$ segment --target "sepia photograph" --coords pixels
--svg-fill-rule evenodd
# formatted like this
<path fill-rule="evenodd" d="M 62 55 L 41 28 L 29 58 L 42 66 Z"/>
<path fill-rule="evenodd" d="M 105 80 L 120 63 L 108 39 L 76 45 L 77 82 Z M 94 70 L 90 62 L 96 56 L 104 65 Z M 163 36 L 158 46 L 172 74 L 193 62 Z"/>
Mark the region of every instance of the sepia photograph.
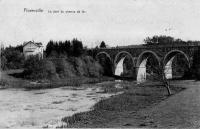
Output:
<path fill-rule="evenodd" d="M 145 129 L 153 128 L 200 128 L 200 0 L 105 0 L 0 0 L 0 111 L 0 129 L 41 129 L 72 128 L 137 128 Z"/>

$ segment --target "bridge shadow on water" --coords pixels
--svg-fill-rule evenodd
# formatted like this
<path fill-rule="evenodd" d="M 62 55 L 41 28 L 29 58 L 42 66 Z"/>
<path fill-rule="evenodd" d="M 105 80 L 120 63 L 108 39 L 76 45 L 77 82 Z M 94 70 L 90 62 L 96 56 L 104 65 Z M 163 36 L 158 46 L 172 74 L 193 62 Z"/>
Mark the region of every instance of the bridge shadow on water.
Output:
<path fill-rule="evenodd" d="M 186 77 L 182 76 L 184 77 L 178 77 L 178 76 L 171 79 L 168 80 L 194 80 L 195 78 L 190 77 Z"/>
<path fill-rule="evenodd" d="M 136 81 L 136 78 L 131 77 L 121 76 L 113 75 L 112 77 L 116 79 L 114 80 L 121 80 L 132 81 Z"/>
<path fill-rule="evenodd" d="M 125 77 L 121 76 L 114 75 L 112 76 L 115 80 L 119 80 L 132 81 L 136 81 L 136 78 L 132 77 L 123 76 Z M 168 79 L 169 81 L 172 80 L 172 81 L 175 80 L 194 80 L 194 78 L 185 76 L 176 76 L 171 79 Z M 154 81 L 156 80 L 148 79 L 146 80 Z"/>

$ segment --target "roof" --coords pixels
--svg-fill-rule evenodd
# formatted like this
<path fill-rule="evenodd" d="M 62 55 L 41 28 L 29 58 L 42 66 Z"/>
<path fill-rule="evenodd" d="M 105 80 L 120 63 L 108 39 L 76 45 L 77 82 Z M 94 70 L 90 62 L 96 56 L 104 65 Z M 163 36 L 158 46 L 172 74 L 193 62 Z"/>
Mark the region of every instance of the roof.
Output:
<path fill-rule="evenodd" d="M 34 43 L 40 46 L 42 46 L 42 43 L 40 42 L 38 43 Z"/>
<path fill-rule="evenodd" d="M 40 42 L 36 43 L 32 41 L 27 41 L 29 42 L 25 42 L 23 45 L 23 47 L 30 43 L 34 44 L 39 47 L 42 47 L 42 43 Z"/>

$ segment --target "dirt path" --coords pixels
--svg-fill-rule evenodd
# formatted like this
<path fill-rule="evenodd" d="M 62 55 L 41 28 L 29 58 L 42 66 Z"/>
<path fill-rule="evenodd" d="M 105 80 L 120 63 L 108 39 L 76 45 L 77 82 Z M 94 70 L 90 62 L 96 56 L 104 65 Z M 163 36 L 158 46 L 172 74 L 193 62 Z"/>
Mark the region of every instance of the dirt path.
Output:
<path fill-rule="evenodd" d="M 200 126 L 200 82 L 190 81 L 191 82 L 182 83 L 183 86 L 188 88 L 180 93 L 170 97 L 170 98 L 162 102 L 158 105 L 151 109 L 147 111 L 142 111 L 144 115 L 145 114 L 149 117 L 145 120 L 150 121 L 154 122 L 150 125 L 155 125 L 158 127 L 169 127 L 188 128 L 186 127 L 199 128 Z"/>

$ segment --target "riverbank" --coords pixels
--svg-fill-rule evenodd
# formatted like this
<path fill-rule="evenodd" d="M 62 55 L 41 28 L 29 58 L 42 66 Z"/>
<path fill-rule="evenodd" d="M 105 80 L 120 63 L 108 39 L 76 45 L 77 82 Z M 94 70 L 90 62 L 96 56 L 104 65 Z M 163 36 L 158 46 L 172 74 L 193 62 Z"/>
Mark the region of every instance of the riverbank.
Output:
<path fill-rule="evenodd" d="M 1 72 L 0 82 L 1 80 L 0 86 L 1 84 L 1 88 L 19 88 L 34 89 L 41 89 L 52 88 L 56 88 L 66 86 L 72 86 L 77 87 L 82 85 L 83 84 L 90 84 L 99 83 L 105 81 L 113 81 L 114 79 L 115 78 L 103 76 L 98 78 L 92 77 L 94 78 L 86 77 L 73 77 L 62 79 L 56 80 L 50 81 L 52 80 L 45 80 L 35 81 L 19 78 L 21 77 L 16 77 L 15 78 L 16 74 L 20 74 L 23 70 L 18 69 L 20 70 L 15 70 L 1 71 L 0 74 Z"/>
<path fill-rule="evenodd" d="M 136 85 L 134 84 L 136 83 L 126 83 L 123 88 L 123 86 L 122 86 L 124 93 L 119 95 L 110 97 L 109 99 L 103 100 L 94 105 L 93 110 L 86 112 L 78 113 L 70 117 L 66 117 L 62 119 L 62 121 L 67 123 L 66 127 L 75 128 L 83 127 L 86 128 L 100 128 L 107 127 L 105 128 L 116 127 L 147 127 L 148 123 L 153 125 L 153 121 L 143 122 L 144 118 L 143 115 L 137 113 L 141 111 L 141 110 L 150 108 L 171 97 L 171 96 L 168 96 L 166 88 L 162 86 L 157 83 L 154 83 L 150 82 L 152 83 L 147 83 L 142 86 Z M 186 89 L 182 87 L 172 86 L 171 85 L 171 90 L 173 94 L 172 96 L 183 90 Z M 134 123 L 129 123 L 129 119 L 134 119 Z M 155 126 L 150 126 L 153 127 Z"/>

